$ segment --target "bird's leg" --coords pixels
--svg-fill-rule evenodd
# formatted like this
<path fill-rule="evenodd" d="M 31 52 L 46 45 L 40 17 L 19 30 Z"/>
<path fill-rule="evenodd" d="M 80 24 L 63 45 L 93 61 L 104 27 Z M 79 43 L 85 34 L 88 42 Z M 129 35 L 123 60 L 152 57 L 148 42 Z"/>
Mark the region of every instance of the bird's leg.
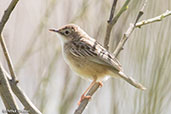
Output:
<path fill-rule="evenodd" d="M 96 82 L 96 80 L 93 80 L 93 81 L 83 94 L 82 94 L 80 99 L 78 103 L 79 106 L 81 102 L 85 99 L 91 99 L 91 96 L 87 96 L 85 95 L 88 91 L 88 90 L 92 88 L 92 87 Z M 100 82 L 98 82 L 101 88 L 103 85 L 103 83 L 99 81 Z"/>
<path fill-rule="evenodd" d="M 79 100 L 78 104 L 79 106 L 81 102 L 86 98 L 86 99 L 90 99 L 92 97 L 90 96 L 85 96 L 85 95 L 91 87 L 95 84 L 96 80 L 93 80 L 93 81 L 90 85 L 84 92 L 81 96 L 80 100 Z"/>
<path fill-rule="evenodd" d="M 98 82 L 100 87 L 104 86 L 102 85 L 104 84 L 100 81 Z"/>

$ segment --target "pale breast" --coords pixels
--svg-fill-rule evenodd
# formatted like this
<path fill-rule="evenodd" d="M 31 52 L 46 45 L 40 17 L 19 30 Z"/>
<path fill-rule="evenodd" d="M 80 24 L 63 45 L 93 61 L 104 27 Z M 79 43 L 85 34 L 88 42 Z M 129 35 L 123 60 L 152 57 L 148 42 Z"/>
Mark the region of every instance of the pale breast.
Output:
<path fill-rule="evenodd" d="M 67 51 L 65 49 L 65 53 L 64 51 L 63 55 L 65 59 L 65 60 L 72 70 L 78 74 L 80 76 L 87 79 L 90 79 L 95 80 L 93 79 L 99 80 L 103 79 L 105 76 L 110 75 L 111 71 L 109 70 L 108 66 L 96 63 L 89 60 L 85 58 L 83 58 L 77 57 L 73 55 Z"/>

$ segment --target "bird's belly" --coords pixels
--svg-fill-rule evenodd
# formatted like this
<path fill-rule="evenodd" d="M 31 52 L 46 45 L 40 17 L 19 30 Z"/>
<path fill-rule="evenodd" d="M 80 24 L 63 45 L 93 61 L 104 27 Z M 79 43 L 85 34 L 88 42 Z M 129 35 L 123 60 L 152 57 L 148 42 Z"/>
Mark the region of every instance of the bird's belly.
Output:
<path fill-rule="evenodd" d="M 110 75 L 111 71 L 107 70 L 109 69 L 108 66 L 96 63 L 89 60 L 85 58 L 82 58 L 76 57 L 72 55 L 66 55 L 65 58 L 65 60 L 72 70 L 77 73 L 77 74 L 83 78 L 90 79 L 94 80 L 94 79 L 98 80 L 102 80 L 105 76 Z"/>

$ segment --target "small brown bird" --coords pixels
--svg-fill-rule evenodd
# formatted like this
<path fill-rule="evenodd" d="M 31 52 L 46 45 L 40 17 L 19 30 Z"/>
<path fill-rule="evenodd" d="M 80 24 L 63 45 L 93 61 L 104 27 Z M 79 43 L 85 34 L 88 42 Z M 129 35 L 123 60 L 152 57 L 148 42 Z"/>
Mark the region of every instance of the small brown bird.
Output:
<path fill-rule="evenodd" d="M 49 30 L 57 33 L 58 34 L 61 41 L 62 47 L 62 51 L 64 59 L 71 69 L 83 78 L 94 80 L 81 97 L 80 103 L 84 98 L 90 98 L 89 96 L 87 97 L 85 95 L 88 90 L 96 83 L 94 82 L 100 82 L 107 76 L 116 77 L 120 77 L 122 78 L 130 84 L 142 90 L 143 90 L 147 89 L 142 85 L 134 80 L 133 78 L 129 77 L 124 74 L 121 66 L 118 60 L 108 51 L 94 39 L 92 38 L 86 33 L 78 26 L 74 24 L 69 24 L 57 29 L 59 30 L 53 29 L 49 29 Z"/>

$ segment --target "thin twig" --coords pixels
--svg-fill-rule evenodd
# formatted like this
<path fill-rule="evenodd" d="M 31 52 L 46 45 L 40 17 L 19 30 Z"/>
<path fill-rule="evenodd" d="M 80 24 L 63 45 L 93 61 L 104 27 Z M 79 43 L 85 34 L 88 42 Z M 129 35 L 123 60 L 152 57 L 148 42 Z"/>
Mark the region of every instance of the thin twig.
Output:
<path fill-rule="evenodd" d="M 11 59 L 9 55 L 8 51 L 6 47 L 6 45 L 3 39 L 2 35 L 0 35 L 0 41 L 3 52 L 7 62 L 9 69 L 12 79 L 12 82 L 13 80 L 16 84 L 18 81 L 16 81 L 16 77 L 15 73 L 13 69 L 14 69 L 12 64 Z"/>
<path fill-rule="evenodd" d="M 138 14 L 134 23 L 135 24 L 130 23 L 130 25 L 127 31 L 126 30 L 126 34 L 125 32 L 124 34 L 116 48 L 113 54 L 116 58 L 122 49 L 123 51 L 123 47 L 125 43 L 135 28 L 137 26 L 135 26 L 137 22 L 138 22 L 140 18 L 144 13 L 145 12 L 143 12 L 147 2 L 147 0 L 145 0 L 145 1 L 141 9 Z"/>
<path fill-rule="evenodd" d="M 117 1 L 118 0 L 113 0 L 113 2 L 110 14 L 109 20 L 107 21 L 108 23 L 112 22 L 113 17 L 115 12 Z"/>
<path fill-rule="evenodd" d="M 134 24 L 136 24 L 140 18 L 144 13 L 144 9 L 147 3 L 147 0 L 145 0 L 145 1 L 141 9 L 138 14 L 138 15 Z"/>
<path fill-rule="evenodd" d="M 166 12 L 156 17 L 150 19 L 144 20 L 140 22 L 132 24 L 131 23 L 128 29 L 119 43 L 113 54 L 116 56 L 118 55 L 123 48 L 124 45 L 126 41 L 135 28 L 137 27 L 137 28 L 142 26 L 148 24 L 160 21 L 164 18 L 170 15 L 171 15 L 171 11 L 167 10 Z M 137 17 L 138 19 L 140 15 L 138 15 Z M 136 20 L 138 21 L 137 18 Z M 139 13 L 141 13 L 140 11 Z"/>
<path fill-rule="evenodd" d="M 142 26 L 152 23 L 162 21 L 162 19 L 164 19 L 166 17 L 171 15 L 171 11 L 167 10 L 166 12 L 156 17 L 145 20 L 143 20 L 141 21 L 136 23 L 136 27 L 140 27 L 139 28 Z"/>
<path fill-rule="evenodd" d="M 121 50 L 123 50 L 123 46 L 127 40 L 129 36 L 130 36 L 133 31 L 135 27 L 134 24 L 130 23 L 130 25 L 127 31 L 126 30 L 126 34 L 125 32 L 122 39 L 121 39 L 114 52 L 113 55 L 117 57 Z"/>
<path fill-rule="evenodd" d="M 28 112 L 30 113 L 28 114 L 42 114 L 31 101 L 27 96 L 21 89 L 20 87 L 19 87 L 14 83 L 8 79 L 10 82 L 10 83 L 12 90 L 18 98 L 23 105 L 25 110 Z"/>
<path fill-rule="evenodd" d="M 5 76 L 3 71 L 2 68 L 1 63 L 0 65 L 0 94 L 4 104 L 6 108 L 6 110 L 4 110 L 4 113 L 12 114 L 16 113 L 14 114 L 19 114 L 18 106 L 17 105 L 15 100 L 14 95 L 11 89 L 11 87 L 6 76 Z"/>
<path fill-rule="evenodd" d="M 123 15 L 123 12 L 127 10 L 129 2 L 130 2 L 130 0 L 126 0 L 122 7 L 119 11 L 116 16 L 115 15 L 111 22 L 107 24 L 107 26 L 105 38 L 104 43 L 104 47 L 108 50 L 109 47 L 108 46 L 110 38 L 110 35 L 113 27 L 121 15 L 122 13 Z"/>
<path fill-rule="evenodd" d="M 16 81 L 16 77 L 15 73 L 13 69 L 14 69 L 13 66 L 12 61 L 11 63 L 11 59 L 9 55 L 8 51 L 6 47 L 6 45 L 3 39 L 2 32 L 3 29 L 6 23 L 9 18 L 11 13 L 15 7 L 19 0 L 12 0 L 9 6 L 8 7 L 4 12 L 4 14 L 0 22 L 0 41 L 3 51 L 4 54 L 9 68 L 10 73 L 12 77 L 12 81 L 16 82 L 16 83 L 19 81 Z"/>
<path fill-rule="evenodd" d="M 75 111 L 74 114 L 82 114 L 82 113 L 87 105 L 89 101 L 89 99 L 84 99 L 79 106 Z M 100 86 L 98 82 L 96 83 L 95 83 L 91 89 L 90 89 L 86 95 L 87 96 L 91 96 L 96 92 L 99 87 Z"/>
<path fill-rule="evenodd" d="M 4 27 L 7 21 L 8 20 L 11 13 L 15 7 L 19 0 L 12 0 L 10 4 L 7 9 L 6 9 L 2 18 L 0 22 L 0 34 L 1 34 Z"/>
<path fill-rule="evenodd" d="M 30 113 L 28 114 L 42 114 L 33 104 L 29 98 L 27 96 L 21 89 L 17 84 L 12 81 L 11 81 L 9 77 L 11 76 L 5 71 L 6 70 L 2 67 L 1 66 L 2 71 L 7 78 L 9 82 L 12 89 L 12 90 L 18 98 L 23 105 L 25 110 L 26 111 Z"/>

